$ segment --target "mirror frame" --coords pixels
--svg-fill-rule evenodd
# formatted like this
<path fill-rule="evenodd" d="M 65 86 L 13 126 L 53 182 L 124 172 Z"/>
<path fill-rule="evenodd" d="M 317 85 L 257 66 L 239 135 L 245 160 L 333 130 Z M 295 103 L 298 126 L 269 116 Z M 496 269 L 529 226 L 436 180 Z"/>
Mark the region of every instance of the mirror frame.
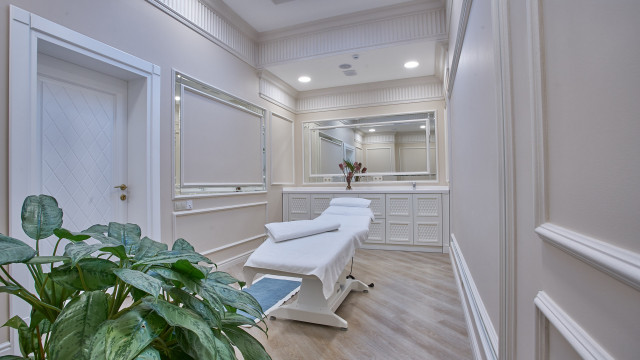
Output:
<path fill-rule="evenodd" d="M 421 172 L 395 172 L 373 173 L 358 174 L 358 176 L 366 179 L 381 176 L 432 176 L 432 179 L 426 179 L 414 180 L 409 178 L 392 180 L 382 180 L 382 182 L 390 182 L 394 183 L 405 182 L 418 182 L 435 183 L 439 182 L 439 173 L 438 124 L 437 109 L 429 110 L 401 113 L 397 113 L 357 117 L 350 117 L 312 120 L 302 121 L 303 178 L 303 184 L 308 185 L 315 185 L 325 183 L 345 183 L 344 175 L 338 172 L 329 174 L 311 174 L 311 169 L 312 155 L 309 149 L 309 133 L 308 124 L 316 123 L 352 120 L 363 120 L 375 118 L 395 117 L 406 116 L 421 114 L 426 114 L 426 117 L 418 119 L 395 120 L 381 121 L 375 124 L 381 125 L 385 125 L 397 123 L 412 123 L 426 121 L 431 132 L 431 125 L 429 120 L 433 120 L 433 133 L 435 137 L 433 140 L 434 150 L 430 149 L 430 136 L 428 132 L 425 145 L 427 149 L 427 171 Z M 320 126 L 316 128 L 317 130 L 336 128 L 349 128 L 363 126 L 363 124 L 345 124 L 343 125 L 336 125 Z M 434 151 L 435 164 L 431 167 L 430 151 Z M 312 178 L 322 178 L 322 181 L 308 181 Z M 343 143 L 343 151 L 346 151 L 344 145 L 349 146 Z M 331 178 L 331 181 L 327 182 L 327 178 Z M 436 169 L 432 172 L 428 169 Z M 371 125 L 367 123 L 366 126 Z"/>

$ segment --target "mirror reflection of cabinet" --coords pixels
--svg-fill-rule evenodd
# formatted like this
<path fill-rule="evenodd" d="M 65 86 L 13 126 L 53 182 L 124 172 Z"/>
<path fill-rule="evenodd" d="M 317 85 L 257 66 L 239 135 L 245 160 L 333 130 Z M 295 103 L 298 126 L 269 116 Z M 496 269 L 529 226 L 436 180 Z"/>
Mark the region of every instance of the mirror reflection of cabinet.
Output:
<path fill-rule="evenodd" d="M 402 181 L 437 180 L 437 153 L 435 112 L 425 112 L 412 114 L 392 115 L 364 118 L 318 121 L 303 123 L 304 183 L 328 182 L 344 182 L 344 177 L 337 165 L 345 159 L 360 162 L 369 170 L 359 181 Z"/>

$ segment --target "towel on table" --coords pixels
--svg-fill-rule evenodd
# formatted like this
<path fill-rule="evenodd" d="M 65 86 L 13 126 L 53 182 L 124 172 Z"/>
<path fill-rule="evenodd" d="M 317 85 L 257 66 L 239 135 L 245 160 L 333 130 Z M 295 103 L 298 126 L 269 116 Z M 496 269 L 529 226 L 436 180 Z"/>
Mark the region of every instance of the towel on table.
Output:
<path fill-rule="evenodd" d="M 340 226 L 340 222 L 317 220 L 302 220 L 286 222 L 272 223 L 266 224 L 267 234 L 271 237 L 274 242 L 277 242 L 294 239 L 317 234 L 329 231 L 337 230 Z"/>

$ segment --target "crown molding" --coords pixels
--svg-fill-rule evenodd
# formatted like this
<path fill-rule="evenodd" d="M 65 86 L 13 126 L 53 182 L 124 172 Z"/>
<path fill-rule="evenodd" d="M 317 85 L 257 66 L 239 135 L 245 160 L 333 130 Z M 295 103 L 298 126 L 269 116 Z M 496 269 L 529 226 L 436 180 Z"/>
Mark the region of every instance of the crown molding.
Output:
<path fill-rule="evenodd" d="M 441 7 L 434 9 L 429 9 L 373 20 L 331 27 L 316 31 L 309 31 L 288 36 L 275 38 L 268 40 L 260 40 L 257 64 L 260 68 L 265 66 L 289 62 L 296 60 L 347 52 L 359 49 L 380 47 L 426 39 L 432 39 L 436 41 L 443 41 L 447 40 L 445 8 Z M 314 46 L 305 46 L 305 44 L 314 44 Z"/>
<path fill-rule="evenodd" d="M 296 107 L 298 113 L 302 113 L 333 110 L 381 105 L 399 104 L 431 100 L 440 100 L 444 98 L 441 83 L 435 76 L 413 78 L 355 85 L 308 91 L 299 93 Z"/>
<path fill-rule="evenodd" d="M 295 89 L 267 70 L 262 70 L 258 71 L 259 83 L 259 96 L 264 99 L 277 105 L 291 112 L 296 113 L 296 100 L 299 92 Z"/>
<path fill-rule="evenodd" d="M 259 39 L 259 33 L 251 24 L 247 22 L 231 9 L 224 1 L 220 0 L 199 0 L 209 6 L 215 12 L 229 22 L 241 30 L 245 35 L 249 36 L 252 40 L 257 42 Z"/>

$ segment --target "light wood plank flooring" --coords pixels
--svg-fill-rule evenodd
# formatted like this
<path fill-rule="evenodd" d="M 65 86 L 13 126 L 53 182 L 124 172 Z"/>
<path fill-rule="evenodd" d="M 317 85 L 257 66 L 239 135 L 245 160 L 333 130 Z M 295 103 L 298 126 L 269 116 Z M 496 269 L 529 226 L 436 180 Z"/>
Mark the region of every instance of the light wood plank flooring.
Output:
<path fill-rule="evenodd" d="M 473 357 L 467 333 L 464 317 L 452 268 L 448 254 L 371 250 L 359 249 L 356 254 L 352 275 L 368 284 L 372 282 L 376 285 L 369 293 L 351 292 L 336 312 L 350 324 L 347 332 L 336 328 L 285 320 L 268 321 L 268 338 L 261 331 L 251 330 L 252 335 L 260 340 L 274 360 L 375 359 L 393 360 L 398 359 L 469 359 Z M 241 279 L 241 264 L 224 270 Z"/>

